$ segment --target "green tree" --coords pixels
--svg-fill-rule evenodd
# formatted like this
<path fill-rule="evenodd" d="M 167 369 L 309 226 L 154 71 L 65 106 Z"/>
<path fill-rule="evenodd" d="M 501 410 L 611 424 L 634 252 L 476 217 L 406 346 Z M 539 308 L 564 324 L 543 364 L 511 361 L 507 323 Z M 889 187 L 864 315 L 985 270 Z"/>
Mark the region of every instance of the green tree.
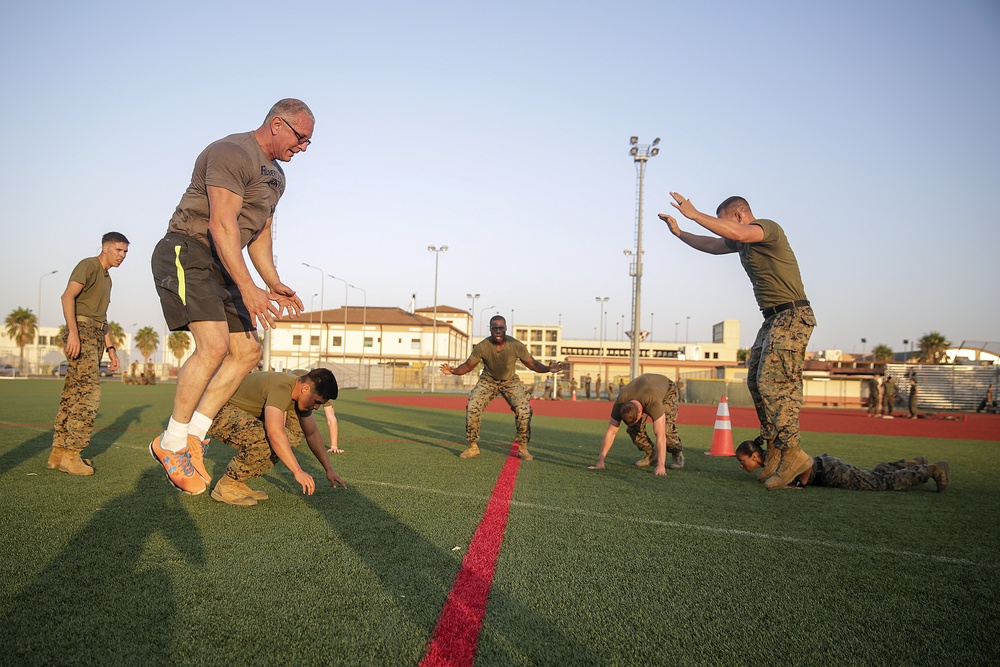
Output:
<path fill-rule="evenodd" d="M 146 327 L 139 329 L 136 334 L 134 341 L 136 347 L 147 362 L 152 362 L 152 356 L 158 348 L 159 342 L 159 337 L 157 332 L 151 327 Z"/>
<path fill-rule="evenodd" d="M 118 323 L 113 321 L 109 321 L 109 330 L 114 346 L 117 347 L 124 339 L 125 333 L 123 327 Z"/>
<path fill-rule="evenodd" d="M 873 359 L 876 362 L 886 362 L 891 360 L 894 354 L 892 349 L 888 346 L 884 344 L 879 344 L 872 349 Z"/>
<path fill-rule="evenodd" d="M 24 348 L 34 342 L 38 326 L 37 316 L 28 309 L 19 307 L 13 310 L 7 317 L 5 323 L 8 337 L 20 348 L 20 359 L 19 364 L 21 373 L 24 373 Z"/>
<path fill-rule="evenodd" d="M 944 335 L 935 331 L 933 331 L 920 338 L 918 345 L 920 349 L 920 355 L 919 359 L 921 362 L 939 364 L 944 362 L 947 359 L 946 352 L 951 345 Z"/>
<path fill-rule="evenodd" d="M 746 363 L 749 356 L 749 349 L 738 349 L 737 354 L 737 361 L 741 363 Z"/>
<path fill-rule="evenodd" d="M 184 355 L 191 347 L 191 339 L 187 332 L 183 331 L 177 331 L 171 333 L 168 337 L 167 343 L 168 347 L 177 360 L 178 367 Z"/>

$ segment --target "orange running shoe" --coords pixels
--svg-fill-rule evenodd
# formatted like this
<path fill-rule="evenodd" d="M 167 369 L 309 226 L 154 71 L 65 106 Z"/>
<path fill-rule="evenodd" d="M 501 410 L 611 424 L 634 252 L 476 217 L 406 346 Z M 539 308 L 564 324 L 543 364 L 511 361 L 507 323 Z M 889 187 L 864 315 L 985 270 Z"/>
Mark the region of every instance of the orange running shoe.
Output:
<path fill-rule="evenodd" d="M 150 454 L 164 469 L 170 482 L 175 488 L 192 495 L 202 494 L 208 488 L 205 482 L 192 464 L 187 446 L 179 452 L 172 452 L 159 447 L 164 434 L 160 434 L 149 445 Z"/>

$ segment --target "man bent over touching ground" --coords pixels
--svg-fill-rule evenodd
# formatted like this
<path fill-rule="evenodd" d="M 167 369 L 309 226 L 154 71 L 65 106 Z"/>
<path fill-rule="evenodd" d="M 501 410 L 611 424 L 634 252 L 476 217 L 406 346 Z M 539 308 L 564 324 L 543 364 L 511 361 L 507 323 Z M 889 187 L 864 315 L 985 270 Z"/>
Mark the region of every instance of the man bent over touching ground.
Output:
<path fill-rule="evenodd" d="M 803 488 L 808 484 L 850 490 L 879 491 L 902 491 L 934 479 L 939 493 L 945 491 L 950 483 L 949 475 L 950 469 L 948 461 L 940 461 L 929 465 L 925 457 L 919 456 L 912 459 L 879 464 L 869 471 L 862 470 L 835 457 L 824 454 L 813 458 L 813 465 L 784 488 Z M 765 464 L 765 454 L 756 440 L 746 440 L 734 452 L 742 468 L 750 473 Z"/>
<path fill-rule="evenodd" d="M 339 391 L 336 379 L 329 370 L 320 367 L 298 377 L 280 372 L 259 372 L 248 375 L 234 394 L 219 412 L 208 433 L 210 437 L 224 441 L 238 451 L 211 493 L 212 499 L 234 505 L 254 505 L 268 497 L 265 493 L 251 489 L 245 482 L 264 474 L 279 460 L 289 468 L 305 494 L 312 495 L 315 490 L 315 480 L 299 466 L 291 447 L 298 444 L 301 437 L 295 423 L 286 424 L 286 420 L 295 420 L 313 454 L 323 467 L 327 478 L 333 487 L 346 485 L 330 465 L 323 440 L 311 412 L 330 400 L 336 400 Z M 294 445 L 290 442 L 289 431 L 293 434 Z"/>
<path fill-rule="evenodd" d="M 681 469 L 684 464 L 683 447 L 676 428 L 679 392 L 676 385 L 667 377 L 656 374 L 642 374 L 620 390 L 611 411 L 611 417 L 602 444 L 597 464 L 590 469 L 604 469 L 606 458 L 622 421 L 628 426 L 627 431 L 633 442 L 645 456 L 634 464 L 638 467 L 650 466 L 654 458 L 654 451 L 645 428 L 647 418 L 651 419 L 656 440 L 655 457 L 655 475 L 666 475 L 665 456 L 667 451 L 673 455 L 670 469 Z"/>

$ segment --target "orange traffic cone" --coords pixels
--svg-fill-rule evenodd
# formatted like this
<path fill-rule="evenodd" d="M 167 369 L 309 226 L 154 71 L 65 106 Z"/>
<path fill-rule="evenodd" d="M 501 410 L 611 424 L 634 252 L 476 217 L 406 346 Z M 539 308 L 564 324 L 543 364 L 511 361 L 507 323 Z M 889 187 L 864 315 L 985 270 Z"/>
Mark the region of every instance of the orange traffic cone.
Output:
<path fill-rule="evenodd" d="M 573 389 L 571 395 L 571 399 L 572 401 L 576 401 L 577 399 L 577 394 L 575 389 Z"/>
<path fill-rule="evenodd" d="M 704 454 L 714 456 L 735 456 L 732 434 L 732 428 L 727 399 L 724 394 L 720 400 L 714 429 L 710 451 Z"/>

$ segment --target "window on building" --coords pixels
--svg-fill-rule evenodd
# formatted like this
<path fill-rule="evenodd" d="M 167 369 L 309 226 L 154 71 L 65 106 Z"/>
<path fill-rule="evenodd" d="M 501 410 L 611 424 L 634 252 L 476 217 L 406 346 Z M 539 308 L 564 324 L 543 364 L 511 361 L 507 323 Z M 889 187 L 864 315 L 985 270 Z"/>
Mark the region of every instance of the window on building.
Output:
<path fill-rule="evenodd" d="M 546 332 L 546 340 L 549 342 L 557 342 L 558 338 L 558 332 L 555 330 L 550 330 Z"/>
<path fill-rule="evenodd" d="M 541 356 L 541 352 L 542 346 L 540 345 L 531 345 L 530 348 L 530 353 L 534 356 Z"/>
<path fill-rule="evenodd" d="M 547 345 L 545 347 L 546 353 L 545 351 L 546 356 L 551 357 L 556 357 L 556 349 L 557 349 L 555 345 Z"/>
<path fill-rule="evenodd" d="M 530 335 L 531 333 L 531 341 L 536 342 L 542 342 L 542 330 L 531 330 Z"/>
<path fill-rule="evenodd" d="M 708 360 L 709 358 L 710 360 L 710 354 L 709 352 L 705 352 L 704 355 L 704 359 Z"/>
<path fill-rule="evenodd" d="M 528 334 L 528 329 L 516 329 L 515 338 L 522 341 L 526 341 Z"/>
<path fill-rule="evenodd" d="M 713 352 L 713 359 L 718 359 L 719 357 L 719 353 L 717 352 Z"/>
<path fill-rule="evenodd" d="M 39 345 L 46 345 L 48 344 L 46 336 L 39 336 Z"/>
<path fill-rule="evenodd" d="M 343 337 L 341 336 L 333 336 L 332 339 L 331 345 L 334 347 L 341 347 L 343 344 Z"/>
<path fill-rule="evenodd" d="M 369 348 L 373 347 L 373 338 L 371 337 L 365 337 L 364 340 L 364 347 Z"/>
<path fill-rule="evenodd" d="M 311 335 L 310 338 L 310 346 L 318 346 L 320 343 L 320 337 L 317 335 Z"/>
<path fill-rule="evenodd" d="M 411 349 L 419 350 L 421 346 L 420 345 L 420 339 L 418 338 L 415 338 L 411 339 Z"/>
<path fill-rule="evenodd" d="M 295 346 L 300 346 L 302 343 L 302 336 L 300 335 L 293 335 L 292 340 L 292 344 Z"/>

